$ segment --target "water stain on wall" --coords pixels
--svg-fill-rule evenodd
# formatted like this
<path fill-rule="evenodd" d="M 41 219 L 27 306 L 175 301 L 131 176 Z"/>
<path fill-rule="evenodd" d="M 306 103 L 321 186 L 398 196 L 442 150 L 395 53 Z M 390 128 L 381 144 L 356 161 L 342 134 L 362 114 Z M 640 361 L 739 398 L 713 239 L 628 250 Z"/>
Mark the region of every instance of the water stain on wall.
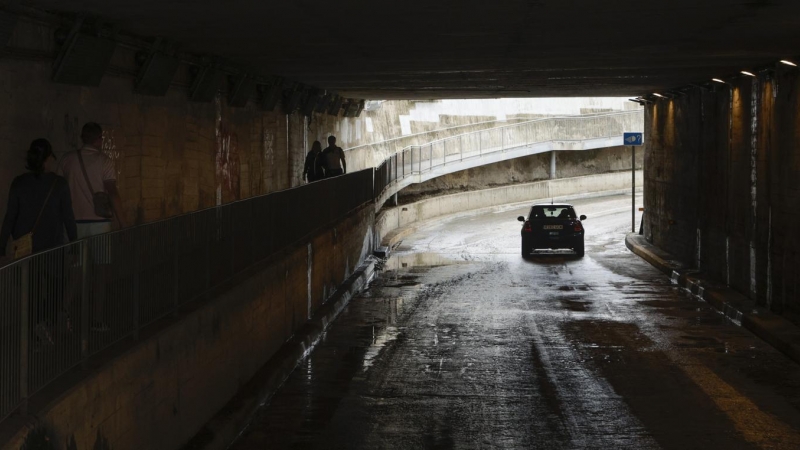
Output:
<path fill-rule="evenodd" d="M 236 200 L 240 199 L 240 191 L 239 187 L 240 179 L 240 167 L 238 141 L 238 135 L 230 129 L 228 124 L 223 120 L 220 100 L 218 96 L 217 101 L 217 115 L 215 135 L 215 162 L 217 189 L 222 202 Z"/>

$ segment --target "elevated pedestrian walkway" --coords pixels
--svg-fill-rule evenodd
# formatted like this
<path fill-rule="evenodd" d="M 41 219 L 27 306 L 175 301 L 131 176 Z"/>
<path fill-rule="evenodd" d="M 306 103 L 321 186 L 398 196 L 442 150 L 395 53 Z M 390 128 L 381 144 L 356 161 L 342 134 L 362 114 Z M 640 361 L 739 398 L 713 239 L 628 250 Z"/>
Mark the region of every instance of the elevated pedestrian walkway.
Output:
<path fill-rule="evenodd" d="M 623 132 L 643 131 L 643 112 L 639 110 L 580 116 L 555 117 L 522 122 L 511 125 L 461 134 L 419 145 L 408 146 L 389 156 L 376 169 L 376 210 L 380 208 L 389 198 L 407 186 L 459 171 L 522 157 L 553 151 L 584 151 L 623 145 Z"/>

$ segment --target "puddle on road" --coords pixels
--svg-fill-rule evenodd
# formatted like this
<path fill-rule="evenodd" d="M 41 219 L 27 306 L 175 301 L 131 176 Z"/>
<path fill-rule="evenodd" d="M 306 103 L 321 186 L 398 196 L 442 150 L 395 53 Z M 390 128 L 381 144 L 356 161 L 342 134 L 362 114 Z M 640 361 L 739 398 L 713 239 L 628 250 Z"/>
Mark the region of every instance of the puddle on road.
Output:
<path fill-rule="evenodd" d="M 364 356 L 363 359 L 362 367 L 364 371 L 368 370 L 373 364 L 374 359 L 378 356 L 381 350 L 393 341 L 396 340 L 400 333 L 399 329 L 393 326 L 389 326 L 384 328 L 377 328 L 373 327 L 373 339 Z"/>
<path fill-rule="evenodd" d="M 586 312 L 590 310 L 593 303 L 592 301 L 587 301 L 567 299 L 561 299 L 561 304 L 567 309 L 574 312 Z"/>
<path fill-rule="evenodd" d="M 455 259 L 439 253 L 395 253 L 387 260 L 384 266 L 386 270 L 398 270 L 419 267 L 434 267 L 459 264 L 469 264 L 470 261 Z"/>

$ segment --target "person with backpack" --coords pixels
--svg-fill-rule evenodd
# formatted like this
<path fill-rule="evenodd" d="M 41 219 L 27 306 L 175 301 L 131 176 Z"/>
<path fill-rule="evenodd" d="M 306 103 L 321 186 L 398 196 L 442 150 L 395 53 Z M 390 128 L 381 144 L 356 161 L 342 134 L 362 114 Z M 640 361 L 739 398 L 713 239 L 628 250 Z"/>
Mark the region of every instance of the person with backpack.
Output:
<path fill-rule="evenodd" d="M 321 156 L 325 171 L 325 178 L 335 177 L 346 173 L 346 164 L 344 152 L 340 147 L 336 146 L 336 136 L 328 136 L 328 142 L 329 146 L 322 152 Z"/>
<path fill-rule="evenodd" d="M 67 180 L 55 173 L 56 159 L 49 141 L 45 139 L 36 139 L 31 144 L 27 152 L 27 168 L 29 172 L 15 178 L 11 185 L 6 213 L 0 233 L 0 256 L 6 256 L 7 246 L 9 237 L 13 238 L 13 251 L 9 256 L 20 258 L 61 245 L 65 231 L 70 242 L 77 239 L 76 221 L 74 217 L 70 190 Z"/>

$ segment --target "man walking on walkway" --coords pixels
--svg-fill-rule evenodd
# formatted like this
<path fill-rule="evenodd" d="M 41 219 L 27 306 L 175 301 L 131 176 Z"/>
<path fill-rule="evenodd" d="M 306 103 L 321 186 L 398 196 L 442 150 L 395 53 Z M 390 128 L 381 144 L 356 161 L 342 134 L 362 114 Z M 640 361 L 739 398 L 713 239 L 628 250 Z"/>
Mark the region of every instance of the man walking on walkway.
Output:
<path fill-rule="evenodd" d="M 116 219 L 120 228 L 124 228 L 126 224 L 123 215 L 122 203 L 117 187 L 113 161 L 101 152 L 102 146 L 102 129 L 99 124 L 90 122 L 84 125 L 81 135 L 83 145 L 80 149 L 68 153 L 63 157 L 59 166 L 59 174 L 68 180 L 72 199 L 72 203 L 78 228 L 78 237 L 82 238 L 110 232 L 112 228 L 112 218 Z"/>
<path fill-rule="evenodd" d="M 122 202 L 118 191 L 113 161 L 101 151 L 103 142 L 102 129 L 99 124 L 91 122 L 84 125 L 81 134 L 82 148 L 68 153 L 62 158 L 58 173 L 66 178 L 70 188 L 74 213 L 77 224 L 77 236 L 82 239 L 110 232 L 112 228 L 112 218 L 116 219 L 120 229 L 126 226 L 123 214 Z M 90 254 L 92 272 L 92 306 L 91 331 L 104 332 L 109 330 L 105 312 L 107 279 L 110 275 L 110 266 L 112 262 L 111 240 L 104 240 L 93 243 Z"/>
<path fill-rule="evenodd" d="M 328 142 L 329 146 L 323 151 L 321 156 L 323 160 L 325 171 L 325 177 L 328 178 L 341 175 L 346 173 L 346 163 L 344 153 L 342 149 L 336 145 L 336 136 L 328 136 Z"/>

